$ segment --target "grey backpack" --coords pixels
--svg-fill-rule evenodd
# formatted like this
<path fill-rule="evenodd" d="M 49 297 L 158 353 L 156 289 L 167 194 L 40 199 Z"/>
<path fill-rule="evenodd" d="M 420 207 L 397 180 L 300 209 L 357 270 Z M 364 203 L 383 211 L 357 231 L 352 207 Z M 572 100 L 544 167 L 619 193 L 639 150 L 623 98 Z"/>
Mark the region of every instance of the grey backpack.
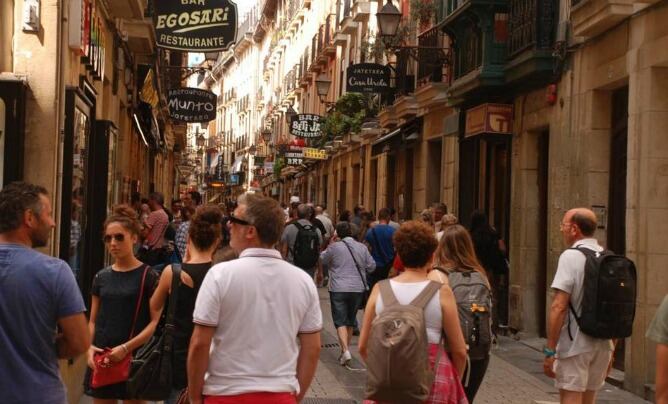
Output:
<path fill-rule="evenodd" d="M 459 317 L 462 330 L 467 346 L 470 359 L 483 359 L 489 354 L 492 343 L 491 317 L 492 303 L 492 294 L 487 281 L 483 275 L 475 271 L 448 271 L 437 266 L 436 269 L 446 274 L 457 304 Z"/>

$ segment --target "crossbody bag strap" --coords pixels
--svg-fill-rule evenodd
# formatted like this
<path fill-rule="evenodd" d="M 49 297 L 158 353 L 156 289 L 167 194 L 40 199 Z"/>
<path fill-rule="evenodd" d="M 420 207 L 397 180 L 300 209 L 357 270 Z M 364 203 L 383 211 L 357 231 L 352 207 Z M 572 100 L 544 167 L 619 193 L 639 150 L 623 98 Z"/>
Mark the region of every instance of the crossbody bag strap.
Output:
<path fill-rule="evenodd" d="M 144 293 L 145 282 L 147 274 L 150 268 L 147 264 L 144 270 L 140 287 L 138 299 L 136 305 L 132 326 L 130 334 L 129 339 L 133 339 L 135 328 L 136 323 L 139 313 Z"/>
<path fill-rule="evenodd" d="M 181 264 L 171 264 L 172 273 L 171 292 L 169 297 L 167 317 L 166 318 L 166 327 L 174 327 L 174 318 L 176 310 L 176 306 L 178 301 L 178 296 L 181 283 L 181 273 L 182 271 Z"/>
<path fill-rule="evenodd" d="M 343 240 L 341 240 L 343 243 L 347 248 L 354 262 L 361 279 L 364 287 L 367 292 L 369 289 L 361 270 L 361 269 L 350 246 Z"/>

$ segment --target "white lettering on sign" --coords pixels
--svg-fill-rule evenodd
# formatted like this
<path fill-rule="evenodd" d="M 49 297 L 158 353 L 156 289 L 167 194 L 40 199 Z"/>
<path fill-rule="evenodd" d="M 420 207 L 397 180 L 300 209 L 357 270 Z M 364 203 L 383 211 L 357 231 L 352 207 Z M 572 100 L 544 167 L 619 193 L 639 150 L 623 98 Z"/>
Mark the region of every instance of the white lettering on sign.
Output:
<path fill-rule="evenodd" d="M 215 109 L 215 105 L 211 103 L 206 102 L 183 101 L 176 99 L 170 99 L 169 102 L 169 108 L 173 108 L 177 111 L 184 110 L 196 112 L 200 112 L 203 110 L 207 112 L 213 112 Z"/>
<path fill-rule="evenodd" d="M 367 77 L 361 80 L 354 77 L 349 78 L 349 85 L 351 86 L 368 87 L 366 86 L 381 87 L 389 87 L 389 83 L 383 79 L 379 79 L 377 80 L 371 77 Z"/>
<path fill-rule="evenodd" d="M 174 33 L 183 33 L 215 27 L 229 26 L 228 16 L 229 18 L 229 7 L 204 10 L 200 10 L 189 12 L 185 12 L 178 14 L 173 14 L 159 15 L 157 18 L 156 29 L 172 28 L 179 27 Z"/>

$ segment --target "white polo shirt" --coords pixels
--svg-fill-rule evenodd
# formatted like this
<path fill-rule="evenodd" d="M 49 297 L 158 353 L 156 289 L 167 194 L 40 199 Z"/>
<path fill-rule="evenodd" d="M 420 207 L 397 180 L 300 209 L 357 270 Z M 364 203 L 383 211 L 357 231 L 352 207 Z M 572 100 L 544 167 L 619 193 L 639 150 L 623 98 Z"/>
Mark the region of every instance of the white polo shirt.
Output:
<path fill-rule="evenodd" d="M 198 295 L 193 316 L 194 323 L 207 326 L 217 327 L 212 342 L 209 362 L 203 391 L 204 395 L 234 395 L 252 392 L 299 392 L 296 368 L 299 349 L 297 342 L 297 334 L 317 332 L 322 329 L 322 317 L 317 290 L 312 280 L 306 272 L 282 260 L 279 251 L 266 249 L 247 249 L 241 254 L 239 259 L 222 263 L 211 268 L 205 278 Z"/>
<path fill-rule="evenodd" d="M 570 300 L 576 312 L 580 315 L 582 306 L 584 277 L 585 255 L 579 251 L 568 249 L 562 253 L 559 259 L 556 275 L 551 287 L 571 294 Z M 599 339 L 588 336 L 581 331 L 569 307 L 556 348 L 558 358 L 562 359 L 597 350 L 614 350 L 611 339 Z M 591 238 L 577 241 L 571 247 L 575 248 L 581 246 L 597 252 L 605 250 L 598 243 L 596 239 Z M 569 318 L 570 320 L 570 329 L 573 340 L 569 337 Z"/>

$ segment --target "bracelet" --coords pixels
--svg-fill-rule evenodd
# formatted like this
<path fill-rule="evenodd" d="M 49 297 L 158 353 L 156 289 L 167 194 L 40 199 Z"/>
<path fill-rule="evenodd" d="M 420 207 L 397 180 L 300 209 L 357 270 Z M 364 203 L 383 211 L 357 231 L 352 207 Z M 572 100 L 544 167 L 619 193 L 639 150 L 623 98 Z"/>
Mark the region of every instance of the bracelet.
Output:
<path fill-rule="evenodd" d="M 555 356 L 556 355 L 556 351 L 547 347 L 544 347 L 543 350 L 544 355 L 548 358 L 551 358 Z"/>
<path fill-rule="evenodd" d="M 125 343 L 124 343 L 122 344 L 121 345 L 121 346 L 124 350 L 126 354 L 129 353 L 129 349 L 127 347 Z"/>

